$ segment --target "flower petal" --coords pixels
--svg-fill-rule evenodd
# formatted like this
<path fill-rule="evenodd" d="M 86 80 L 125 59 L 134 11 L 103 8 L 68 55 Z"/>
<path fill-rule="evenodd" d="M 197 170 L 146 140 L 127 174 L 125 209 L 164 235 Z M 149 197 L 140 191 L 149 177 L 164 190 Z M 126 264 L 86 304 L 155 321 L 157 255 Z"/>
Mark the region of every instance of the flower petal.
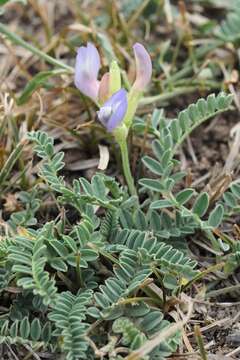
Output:
<path fill-rule="evenodd" d="M 74 79 L 76 87 L 85 95 L 93 99 L 93 100 L 97 100 L 99 88 L 99 82 L 97 78 L 100 67 L 100 57 L 98 52 L 94 45 L 88 42 L 87 47 L 82 46 L 78 50 L 76 59 L 75 70 L 75 75 Z"/>
<path fill-rule="evenodd" d="M 127 101 L 127 96 L 124 101 L 121 102 L 112 115 L 107 125 L 107 129 L 110 133 L 111 132 L 117 127 L 121 124 L 126 113 L 128 104 Z"/>
<path fill-rule="evenodd" d="M 104 74 L 101 79 L 99 89 L 99 94 L 98 96 L 100 104 L 104 103 L 107 99 L 109 95 L 109 72 L 108 72 Z"/>
<path fill-rule="evenodd" d="M 104 103 L 103 107 L 105 106 L 109 106 L 113 108 L 113 109 L 121 102 L 127 97 L 127 93 L 125 89 L 122 88 L 116 92 Z"/>
<path fill-rule="evenodd" d="M 100 61 L 100 57 L 99 53 L 97 49 L 93 44 L 88 42 L 87 44 L 88 60 L 88 65 L 89 73 L 92 74 L 93 77 L 96 78 L 98 77 L 98 73 L 101 65 Z"/>
<path fill-rule="evenodd" d="M 143 91 L 145 88 L 149 83 L 151 79 L 152 73 L 152 64 L 150 56 L 146 49 L 145 50 L 144 46 L 139 43 L 135 43 L 133 47 L 135 57 L 136 65 L 136 79 L 133 85 L 133 88 L 139 91 Z"/>
<path fill-rule="evenodd" d="M 126 113 L 128 104 L 127 99 L 127 93 L 125 89 L 121 89 L 112 95 L 110 99 L 108 99 L 100 109 L 98 112 L 98 117 L 101 123 L 106 127 L 109 132 L 111 132 L 118 126 L 119 126 L 123 119 Z"/>

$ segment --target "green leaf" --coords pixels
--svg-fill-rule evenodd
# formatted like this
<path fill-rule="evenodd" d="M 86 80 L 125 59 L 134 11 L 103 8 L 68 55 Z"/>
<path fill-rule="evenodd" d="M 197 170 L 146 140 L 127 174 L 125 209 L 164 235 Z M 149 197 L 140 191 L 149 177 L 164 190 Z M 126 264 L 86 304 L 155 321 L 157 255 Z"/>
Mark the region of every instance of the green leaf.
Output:
<path fill-rule="evenodd" d="M 27 317 L 26 317 L 21 321 L 20 326 L 20 331 L 21 337 L 26 339 L 26 337 L 27 339 L 30 333 L 30 325 Z"/>
<path fill-rule="evenodd" d="M 165 151 L 161 159 L 161 161 L 163 168 L 165 168 L 169 165 L 168 164 L 172 157 L 172 153 L 171 149 L 169 149 Z"/>
<path fill-rule="evenodd" d="M 55 240 L 51 240 L 50 242 L 49 240 L 49 245 L 53 248 L 60 257 L 64 258 L 68 255 L 68 251 L 64 245 L 59 241 Z"/>
<path fill-rule="evenodd" d="M 182 111 L 181 111 L 178 116 L 178 118 L 181 128 L 184 133 L 186 132 L 189 127 L 190 129 L 191 123 L 191 121 L 189 116 L 188 113 L 187 109 Z"/>
<path fill-rule="evenodd" d="M 149 170 L 155 174 L 160 175 L 162 175 L 163 171 L 163 169 L 160 163 L 156 160 L 148 156 L 144 156 L 142 160 L 142 161 L 144 164 Z"/>
<path fill-rule="evenodd" d="M 223 198 L 226 204 L 227 205 L 232 208 L 236 207 L 238 204 L 235 196 L 229 191 L 223 194 Z"/>
<path fill-rule="evenodd" d="M 31 336 L 34 341 L 38 341 L 40 339 L 41 333 L 41 326 L 39 320 L 36 318 L 32 321 L 31 326 Z"/>
<path fill-rule="evenodd" d="M 165 199 L 163 200 L 158 200 L 151 203 L 150 208 L 153 209 L 160 209 L 165 208 L 172 207 L 175 205 L 169 200 L 165 200 Z"/>
<path fill-rule="evenodd" d="M 157 129 L 158 126 L 161 119 L 162 117 L 163 119 L 164 113 L 163 109 L 154 109 L 151 120 L 153 128 L 156 129 Z"/>
<path fill-rule="evenodd" d="M 144 186 L 144 187 L 153 191 L 160 192 L 162 192 L 164 189 L 163 185 L 161 184 L 159 180 L 149 179 L 142 179 L 139 181 L 140 185 Z"/>
<path fill-rule="evenodd" d="M 215 110 L 217 106 L 215 94 L 210 94 L 207 98 L 207 103 L 208 111 L 211 113 L 213 113 Z"/>
<path fill-rule="evenodd" d="M 223 205 L 219 204 L 218 204 L 213 211 L 211 211 L 208 221 L 209 226 L 214 227 L 212 228 L 216 228 L 221 224 L 223 217 L 224 213 L 224 209 Z"/>
<path fill-rule="evenodd" d="M 165 274 L 163 279 L 163 283 L 166 288 L 172 290 L 178 287 L 178 280 L 176 276 L 169 274 Z"/>
<path fill-rule="evenodd" d="M 28 82 L 19 98 L 17 99 L 17 103 L 18 105 L 22 105 L 26 103 L 29 99 L 35 90 L 45 85 L 48 78 L 64 73 L 66 71 L 59 69 L 54 69 L 56 70 L 44 71 L 40 72 L 36 75 Z"/>
<path fill-rule="evenodd" d="M 42 333 L 42 338 L 44 342 L 49 342 L 51 338 L 52 334 L 52 327 L 50 322 L 48 322 L 43 326 Z"/>
<path fill-rule="evenodd" d="M 161 158 L 162 156 L 164 151 L 162 146 L 160 142 L 158 140 L 154 140 L 152 143 L 152 146 L 153 152 L 156 157 L 157 158 Z"/>
<path fill-rule="evenodd" d="M 92 187 L 94 192 L 94 196 L 102 200 L 105 200 L 106 192 L 106 188 L 102 177 L 97 175 L 94 175 L 92 179 Z"/>
<path fill-rule="evenodd" d="M 233 183 L 230 187 L 231 190 L 234 195 L 239 199 L 240 199 L 240 184 L 238 183 L 234 184 Z"/>
<path fill-rule="evenodd" d="M 185 189 L 179 192 L 176 196 L 176 201 L 181 205 L 185 204 L 186 202 L 190 200 L 194 193 L 195 192 L 194 189 L 187 188 L 189 189 Z"/>
<path fill-rule="evenodd" d="M 173 119 L 170 125 L 171 132 L 173 139 L 173 140 L 177 142 L 180 137 L 182 133 L 182 130 L 180 126 L 179 121 L 178 119 L 174 119 L 174 121 Z"/>
<path fill-rule="evenodd" d="M 11 337 L 15 338 L 16 336 L 17 338 L 18 332 L 19 321 L 17 320 L 18 321 L 13 321 L 15 322 L 11 325 L 10 329 L 10 333 Z"/>
<path fill-rule="evenodd" d="M 160 311 L 156 310 L 154 310 L 150 312 L 145 316 L 144 317 L 140 324 L 141 328 L 144 329 L 149 332 L 150 331 L 163 320 L 163 315 Z"/>
<path fill-rule="evenodd" d="M 209 198 L 208 193 L 204 192 L 197 197 L 197 198 L 194 204 L 193 208 L 193 212 L 199 216 L 200 217 L 202 217 L 206 212 L 208 208 L 209 204 Z"/>

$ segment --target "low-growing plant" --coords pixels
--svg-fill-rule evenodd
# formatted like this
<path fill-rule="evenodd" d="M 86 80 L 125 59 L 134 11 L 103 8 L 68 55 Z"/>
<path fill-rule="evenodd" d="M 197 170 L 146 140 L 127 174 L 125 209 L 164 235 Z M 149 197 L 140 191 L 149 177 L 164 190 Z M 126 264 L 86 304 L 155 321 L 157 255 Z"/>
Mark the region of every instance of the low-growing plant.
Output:
<path fill-rule="evenodd" d="M 11 286 L 17 287 L 17 294 L 8 312 L 1 317 L 0 342 L 31 346 L 34 351 L 45 349 L 58 353 L 63 352 L 68 360 L 87 359 L 164 359 L 177 350 L 181 340 L 181 329 L 177 328 L 147 350 L 146 345 L 176 322 L 167 312 L 177 304 L 181 304 L 181 294 L 208 271 L 201 268 L 188 249 L 187 237 L 199 231 L 216 253 L 216 264 L 223 267 L 218 254 L 226 256 L 229 265 L 226 271 L 232 271 L 239 263 L 239 245 L 221 231 L 221 225 L 233 211 L 239 210 L 240 186 L 238 182 L 231 183 L 227 191 L 214 202 L 206 191 L 198 193 L 194 187 L 184 187 L 185 172 L 179 170 L 179 162 L 176 156 L 177 150 L 194 129 L 210 118 L 230 108 L 232 96 L 222 93 L 209 95 L 206 99 L 200 99 L 183 111 L 174 119 L 167 119 L 162 111 L 157 109 L 153 112 L 150 125 L 140 118 L 133 118 L 143 92 L 151 78 L 151 63 L 150 56 L 142 45 L 138 44 L 134 46 L 137 69 L 136 79 L 129 92 L 122 88 L 120 70 L 116 61 L 111 62 L 109 73 L 105 74 L 100 83 L 97 78 L 100 62 L 98 53 L 93 44 L 79 48 L 76 65 L 75 82 L 79 89 L 99 107 L 98 115 L 99 119 L 118 143 L 122 156 L 122 164 L 127 186 L 123 185 L 116 179 L 103 173 L 96 173 L 90 181 L 83 177 L 74 180 L 71 186 L 66 182 L 62 173 L 64 166 L 64 152 L 55 153 L 53 140 L 47 133 L 39 131 L 29 133 L 28 138 L 33 144 L 36 155 L 40 158 L 39 176 L 47 185 L 48 191 L 53 191 L 59 208 L 73 209 L 77 213 L 75 222 L 66 214 L 43 224 L 37 222 L 37 213 L 40 205 L 37 187 L 30 193 L 21 193 L 21 200 L 26 209 L 12 215 L 9 221 L 10 233 L 0 242 L 0 255 L 1 261 L 0 284 L 2 294 Z M 147 176 L 135 182 L 131 173 L 127 143 L 129 131 L 141 136 L 147 132 L 152 143 L 153 156 L 145 155 L 141 159 L 146 169 Z"/>

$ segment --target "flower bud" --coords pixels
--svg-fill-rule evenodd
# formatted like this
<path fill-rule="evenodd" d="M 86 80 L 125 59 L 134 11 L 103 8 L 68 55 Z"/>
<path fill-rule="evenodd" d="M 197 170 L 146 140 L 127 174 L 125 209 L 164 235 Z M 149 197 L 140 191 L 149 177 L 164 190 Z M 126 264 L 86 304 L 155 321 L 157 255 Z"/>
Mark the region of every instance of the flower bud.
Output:
<path fill-rule="evenodd" d="M 114 94 L 115 93 L 120 90 L 121 86 L 121 76 L 120 69 L 118 65 L 117 61 L 113 60 L 111 63 L 110 68 L 110 82 L 109 87 L 110 95 Z"/>

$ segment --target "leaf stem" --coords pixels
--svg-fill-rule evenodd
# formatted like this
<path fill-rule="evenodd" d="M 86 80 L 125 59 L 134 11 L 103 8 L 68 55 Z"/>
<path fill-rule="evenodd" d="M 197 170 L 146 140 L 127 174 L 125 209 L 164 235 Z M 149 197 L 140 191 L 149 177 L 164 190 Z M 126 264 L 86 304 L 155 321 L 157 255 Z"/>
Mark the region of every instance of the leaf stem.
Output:
<path fill-rule="evenodd" d="M 199 85 L 189 86 L 183 86 L 175 88 L 174 90 L 169 92 L 165 92 L 160 94 L 147 97 L 144 97 L 140 100 L 139 105 L 140 107 L 154 103 L 160 103 L 174 98 L 180 95 L 192 93 L 196 91 L 199 91 L 200 85 L 198 84 Z M 208 82 L 210 83 L 203 83 L 202 86 L 203 86 L 205 90 L 215 89 L 219 88 L 220 84 L 216 82 L 211 82 L 213 83 Z"/>

